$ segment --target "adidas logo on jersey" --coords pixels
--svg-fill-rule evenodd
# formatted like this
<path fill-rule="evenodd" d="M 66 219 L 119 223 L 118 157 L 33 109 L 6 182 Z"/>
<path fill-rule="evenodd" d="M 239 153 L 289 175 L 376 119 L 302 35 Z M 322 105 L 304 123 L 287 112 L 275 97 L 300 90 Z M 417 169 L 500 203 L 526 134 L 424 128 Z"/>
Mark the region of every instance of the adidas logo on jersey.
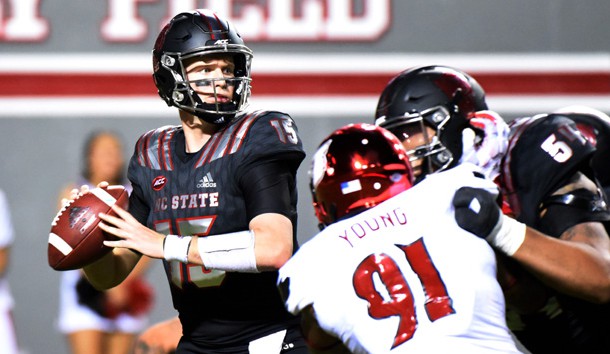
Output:
<path fill-rule="evenodd" d="M 198 183 L 197 186 L 197 188 L 215 188 L 216 186 L 216 182 L 214 182 L 213 177 L 212 179 L 211 173 L 208 172 Z"/>

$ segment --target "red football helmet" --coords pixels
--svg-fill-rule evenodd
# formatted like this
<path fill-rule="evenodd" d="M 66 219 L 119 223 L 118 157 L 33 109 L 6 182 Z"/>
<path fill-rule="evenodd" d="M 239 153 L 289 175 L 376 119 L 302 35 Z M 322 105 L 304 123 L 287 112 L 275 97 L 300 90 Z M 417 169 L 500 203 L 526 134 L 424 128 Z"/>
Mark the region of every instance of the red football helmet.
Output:
<path fill-rule="evenodd" d="M 376 205 L 399 193 L 409 189 L 413 184 L 413 176 L 407 153 L 398 139 L 386 129 L 369 124 L 350 124 L 335 131 L 321 143 L 313 157 L 310 172 L 310 184 L 315 212 L 321 227 L 327 226 L 344 217 L 353 215 Z"/>

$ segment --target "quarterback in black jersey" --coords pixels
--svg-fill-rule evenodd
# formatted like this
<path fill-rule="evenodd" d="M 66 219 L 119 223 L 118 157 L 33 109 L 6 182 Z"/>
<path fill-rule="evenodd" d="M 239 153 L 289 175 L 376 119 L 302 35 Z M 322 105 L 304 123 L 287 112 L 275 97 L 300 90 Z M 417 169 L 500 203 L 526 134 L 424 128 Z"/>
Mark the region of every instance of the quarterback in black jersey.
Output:
<path fill-rule="evenodd" d="M 88 277 L 98 288 L 109 288 L 119 283 L 130 273 L 142 254 L 163 260 L 175 308 L 178 312 L 182 334 L 176 353 L 247 353 L 251 354 L 306 353 L 306 346 L 300 335 L 299 321 L 285 310 L 276 286 L 277 271 L 292 255 L 298 246 L 296 241 L 297 203 L 296 172 L 305 155 L 294 121 L 286 114 L 273 111 L 247 111 L 252 53 L 230 22 L 207 9 L 177 14 L 159 34 L 153 52 L 153 77 L 160 96 L 166 103 L 179 109 L 181 125 L 161 127 L 143 134 L 137 142 L 129 165 L 128 176 L 133 186 L 128 212 L 115 207 L 118 217 L 102 215 L 104 230 L 119 237 L 117 241 L 107 241 L 107 245 L 115 248 L 107 257 L 85 268 Z"/>
<path fill-rule="evenodd" d="M 600 187 L 592 159 L 597 153 L 595 148 L 578 129 L 570 114 L 552 113 L 517 119 L 511 123 L 508 151 L 503 161 L 500 181 L 505 197 L 505 212 L 512 215 L 518 220 L 550 236 L 525 239 L 519 250 L 510 258 L 505 259 L 504 288 L 507 301 L 509 325 L 519 340 L 533 353 L 610 353 L 610 337 L 606 332 L 610 325 L 610 254 L 610 241 L 604 227 L 610 219 L 607 201 Z"/>

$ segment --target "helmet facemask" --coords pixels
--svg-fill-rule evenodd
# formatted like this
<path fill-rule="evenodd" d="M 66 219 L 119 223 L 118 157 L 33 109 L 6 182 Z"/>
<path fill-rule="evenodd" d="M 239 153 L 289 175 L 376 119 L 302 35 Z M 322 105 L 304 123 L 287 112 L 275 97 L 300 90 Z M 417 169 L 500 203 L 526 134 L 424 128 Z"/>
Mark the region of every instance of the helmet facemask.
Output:
<path fill-rule="evenodd" d="M 441 141 L 442 132 L 445 126 L 450 120 L 450 114 L 446 108 L 442 106 L 435 106 L 420 112 L 405 113 L 402 117 L 390 117 L 392 118 L 381 117 L 376 120 L 376 125 L 380 126 L 387 129 L 399 138 L 403 143 L 407 142 L 414 137 L 421 136 L 424 142 L 412 148 L 407 148 L 409 159 L 416 171 L 416 166 L 421 166 L 421 171 L 420 176 L 422 177 L 427 174 L 439 172 L 448 168 L 454 160 L 453 154 Z M 424 160 L 419 164 L 415 163 L 420 160 Z"/>
<path fill-rule="evenodd" d="M 198 117 L 207 122 L 215 124 L 225 124 L 246 107 L 250 94 L 252 52 L 245 44 L 236 29 L 229 21 L 208 10 L 200 9 L 178 14 L 170 21 L 158 35 L 153 51 L 153 79 L 161 98 L 170 106 L 174 106 Z M 225 73 L 223 68 L 223 78 L 216 74 L 216 79 L 204 75 L 197 80 L 187 81 L 186 66 L 197 59 L 219 59 L 233 62 L 234 68 L 233 73 Z M 220 93 L 216 90 L 203 90 L 207 86 L 215 87 L 222 80 L 224 85 L 230 85 L 233 92 L 232 97 L 227 97 L 227 93 Z M 211 95 L 214 99 L 210 100 Z"/>
<path fill-rule="evenodd" d="M 231 51 L 199 51 L 185 55 L 178 53 L 166 53 L 162 55 L 161 65 L 172 74 L 175 83 L 172 91 L 171 98 L 173 105 L 212 123 L 219 124 L 225 123 L 247 106 L 250 93 L 250 69 L 252 56 L 251 52 L 240 49 L 238 55 Z M 204 60 L 211 57 L 218 58 L 227 53 L 231 54 L 235 66 L 234 77 L 205 78 L 193 80 L 189 80 L 186 70 L 187 62 L 197 58 Z M 197 90 L 211 86 L 214 102 L 204 102 Z M 233 97 L 225 97 L 219 96 L 218 87 L 222 81 L 227 86 L 233 87 Z"/>

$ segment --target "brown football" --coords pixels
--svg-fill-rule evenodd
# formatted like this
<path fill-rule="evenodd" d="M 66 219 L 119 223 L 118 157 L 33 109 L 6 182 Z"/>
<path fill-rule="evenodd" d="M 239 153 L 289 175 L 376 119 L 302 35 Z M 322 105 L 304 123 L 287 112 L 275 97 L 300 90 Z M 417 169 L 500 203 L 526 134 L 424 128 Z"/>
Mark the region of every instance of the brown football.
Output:
<path fill-rule="evenodd" d="M 111 208 L 115 203 L 122 208 L 127 209 L 129 195 L 126 189 L 118 184 L 104 188 L 94 188 L 87 193 L 75 199 L 61 209 L 53 220 L 48 241 L 48 262 L 53 269 L 61 271 L 81 268 L 99 259 L 112 250 L 103 244 L 103 241 L 111 238 L 97 226 L 100 221 L 98 214 L 103 213 L 115 215 Z"/>

